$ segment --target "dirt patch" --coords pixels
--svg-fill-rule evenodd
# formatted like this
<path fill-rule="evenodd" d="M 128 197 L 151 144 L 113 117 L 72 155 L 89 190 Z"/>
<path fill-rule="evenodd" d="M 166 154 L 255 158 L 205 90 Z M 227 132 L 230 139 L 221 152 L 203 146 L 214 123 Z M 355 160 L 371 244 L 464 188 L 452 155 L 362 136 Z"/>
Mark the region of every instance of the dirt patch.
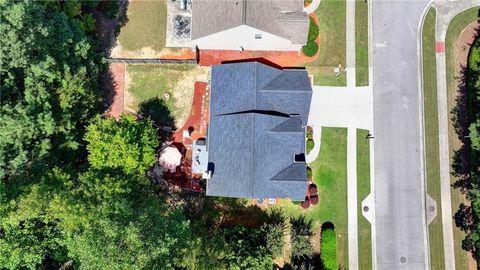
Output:
<path fill-rule="evenodd" d="M 454 43 L 454 49 L 455 57 L 457 61 L 457 65 L 455 65 L 455 71 L 458 76 L 461 66 L 466 66 L 468 61 L 468 54 L 471 46 L 475 40 L 477 34 L 477 30 L 480 26 L 480 22 L 476 21 L 469 24 L 461 33 L 458 40 Z"/>

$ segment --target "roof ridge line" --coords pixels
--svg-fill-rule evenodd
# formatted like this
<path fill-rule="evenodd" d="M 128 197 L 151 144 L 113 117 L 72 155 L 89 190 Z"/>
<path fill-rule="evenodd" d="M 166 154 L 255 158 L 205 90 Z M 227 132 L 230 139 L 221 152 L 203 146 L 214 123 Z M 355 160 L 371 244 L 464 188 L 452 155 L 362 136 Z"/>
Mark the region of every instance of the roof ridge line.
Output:
<path fill-rule="evenodd" d="M 256 170 L 255 169 L 255 150 L 256 140 L 253 140 L 253 143 L 251 144 L 252 152 L 252 163 L 250 184 L 251 190 L 251 197 L 253 197 L 254 191 L 254 179 Z M 254 95 L 255 109 L 257 106 L 257 94 L 256 96 L 257 88 L 257 64 L 255 64 L 254 67 L 255 76 L 254 85 L 255 88 Z M 255 128 L 255 118 L 253 114 L 251 115 L 252 123 L 252 130 L 251 128 L 252 137 L 250 138 L 254 138 Z M 247 0 L 242 0 L 245 1 Z"/>

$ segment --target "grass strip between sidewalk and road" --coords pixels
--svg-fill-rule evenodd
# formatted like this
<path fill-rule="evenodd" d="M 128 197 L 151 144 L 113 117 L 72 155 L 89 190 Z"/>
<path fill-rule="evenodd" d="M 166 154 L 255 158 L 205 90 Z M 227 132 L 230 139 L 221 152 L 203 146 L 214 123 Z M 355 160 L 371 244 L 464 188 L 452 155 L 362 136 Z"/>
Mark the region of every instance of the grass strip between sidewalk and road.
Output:
<path fill-rule="evenodd" d="M 424 20 L 422 35 L 423 78 L 424 112 L 426 164 L 426 171 L 427 193 L 436 201 L 437 211 L 437 217 L 428 225 L 431 265 L 432 269 L 445 269 L 445 265 L 443 245 L 443 235 L 441 209 L 440 174 L 439 159 L 439 141 L 438 118 L 437 95 L 436 64 L 436 54 L 435 49 L 436 39 L 435 35 L 436 15 L 436 9 L 430 8 Z"/>
<path fill-rule="evenodd" d="M 457 73 L 457 62 L 455 52 L 455 45 L 462 31 L 471 23 L 478 19 L 479 7 L 475 7 L 466 10 L 460 13 L 451 20 L 448 27 L 445 42 L 447 88 L 449 121 L 449 136 L 450 164 L 454 164 L 452 158 L 456 150 L 460 149 L 461 143 L 455 130 L 454 123 L 452 120 L 453 115 L 452 113 L 456 103 L 458 84 L 456 80 Z M 454 246 L 456 263 L 456 269 L 468 269 L 469 265 L 469 253 L 462 249 L 462 241 L 465 237 L 465 233 L 456 226 L 454 226 Z M 452 210 L 452 214 L 456 213 L 461 203 L 469 205 L 470 203 L 458 189 L 451 188 Z M 451 184 L 454 184 L 458 179 L 451 175 Z"/>
<path fill-rule="evenodd" d="M 356 59 L 356 86 L 368 86 L 369 82 L 368 55 L 368 7 L 369 3 L 362 0 L 356 0 L 355 7 L 355 37 Z"/>
<path fill-rule="evenodd" d="M 371 190 L 370 181 L 370 141 L 365 138 L 369 134 L 369 130 L 357 129 L 357 154 L 357 180 L 358 220 L 358 232 L 359 270 L 367 270 L 372 269 L 371 225 L 368 221 L 362 214 L 361 202 L 369 195 Z"/>

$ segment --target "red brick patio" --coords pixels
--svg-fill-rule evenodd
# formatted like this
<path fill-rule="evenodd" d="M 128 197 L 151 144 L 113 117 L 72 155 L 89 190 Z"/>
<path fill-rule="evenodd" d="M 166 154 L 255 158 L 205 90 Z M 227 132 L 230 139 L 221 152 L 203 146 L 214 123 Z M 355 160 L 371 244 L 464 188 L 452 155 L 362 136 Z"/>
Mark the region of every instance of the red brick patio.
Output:
<path fill-rule="evenodd" d="M 209 94 L 207 90 L 208 83 L 204 82 L 195 82 L 194 87 L 194 96 L 191 109 L 189 116 L 181 128 L 176 131 L 171 135 L 170 140 L 179 149 L 183 156 L 181 166 L 179 166 L 176 173 L 164 175 L 165 179 L 170 183 L 178 186 L 182 188 L 197 191 L 203 191 L 199 183 L 201 175 L 191 173 L 191 168 L 192 145 L 194 140 L 205 137 L 206 133 L 209 114 Z M 183 137 L 183 132 L 188 130 L 193 127 L 193 131 L 189 137 Z"/>

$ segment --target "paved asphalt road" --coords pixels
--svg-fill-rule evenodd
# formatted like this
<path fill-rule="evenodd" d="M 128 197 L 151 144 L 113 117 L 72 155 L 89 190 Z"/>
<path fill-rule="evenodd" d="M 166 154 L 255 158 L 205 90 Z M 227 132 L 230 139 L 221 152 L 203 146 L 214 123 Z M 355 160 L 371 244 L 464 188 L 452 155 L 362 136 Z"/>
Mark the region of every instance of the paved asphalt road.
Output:
<path fill-rule="evenodd" d="M 428 252 L 427 233 L 424 203 L 425 198 L 423 168 L 423 145 L 421 117 L 419 80 L 418 27 L 428 1 L 422 0 L 390 1 L 386 0 L 376 0 L 372 2 L 373 83 L 374 125 L 375 147 L 374 151 L 375 163 L 375 232 L 377 269 L 407 269 L 411 270 L 428 269 Z"/>

